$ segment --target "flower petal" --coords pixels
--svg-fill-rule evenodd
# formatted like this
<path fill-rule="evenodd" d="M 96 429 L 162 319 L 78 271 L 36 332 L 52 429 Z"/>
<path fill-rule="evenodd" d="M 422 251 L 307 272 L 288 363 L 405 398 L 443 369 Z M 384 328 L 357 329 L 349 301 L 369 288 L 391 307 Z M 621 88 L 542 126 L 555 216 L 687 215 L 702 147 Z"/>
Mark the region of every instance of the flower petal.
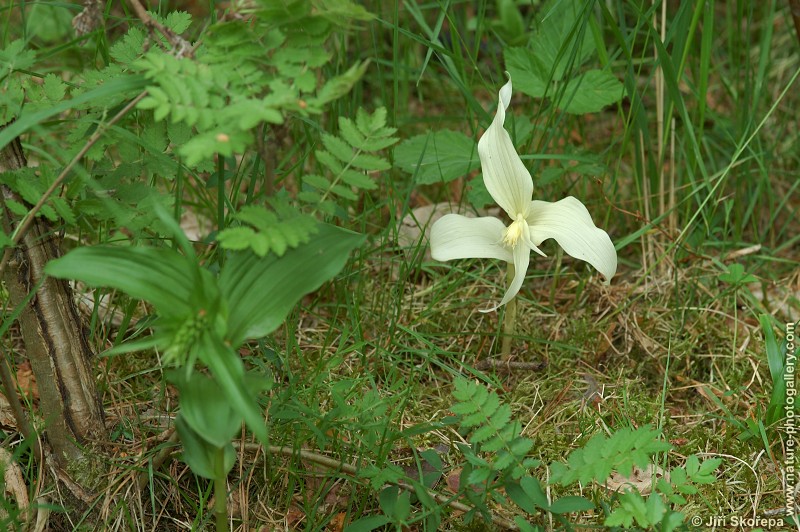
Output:
<path fill-rule="evenodd" d="M 497 218 L 491 217 L 469 218 L 458 214 L 447 214 L 435 222 L 431 229 L 431 256 L 438 261 L 446 261 L 454 259 L 471 258 L 494 258 L 510 262 L 514 260 L 511 251 L 500 244 L 505 227 L 504 223 Z"/>
<path fill-rule="evenodd" d="M 533 191 L 533 184 L 531 176 L 516 151 L 508 133 L 504 128 L 505 110 L 509 107 L 512 90 L 511 80 L 499 90 L 499 101 L 495 118 L 478 142 L 478 151 L 481 162 L 484 182 L 488 191 L 497 204 L 505 210 L 513 220 L 518 214 L 527 215 Z"/>
<path fill-rule="evenodd" d="M 533 200 L 531 204 L 530 214 L 527 219 L 531 229 L 531 239 L 536 246 L 546 239 L 554 238 L 568 255 L 590 263 L 603 275 L 608 284 L 615 273 L 617 266 L 617 254 L 608 234 L 595 226 L 587 209 L 579 200 L 571 196 L 554 203 Z"/>
<path fill-rule="evenodd" d="M 521 242 L 513 249 L 514 269 L 514 277 L 501 301 L 495 307 L 480 311 L 485 313 L 494 311 L 507 303 L 517 295 L 520 290 L 526 275 L 530 259 L 530 247 Z"/>

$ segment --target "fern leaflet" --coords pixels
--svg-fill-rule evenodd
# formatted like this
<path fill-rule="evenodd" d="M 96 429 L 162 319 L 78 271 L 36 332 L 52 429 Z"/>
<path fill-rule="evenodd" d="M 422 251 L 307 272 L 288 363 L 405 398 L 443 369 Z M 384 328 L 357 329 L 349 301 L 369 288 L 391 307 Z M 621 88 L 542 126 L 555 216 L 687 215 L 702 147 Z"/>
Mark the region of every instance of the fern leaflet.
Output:
<path fill-rule="evenodd" d="M 301 213 L 286 203 L 274 199 L 270 202 L 274 210 L 270 210 L 263 206 L 251 205 L 244 206 L 233 216 L 243 224 L 225 229 L 218 233 L 217 238 L 222 248 L 234 250 L 251 249 L 257 255 L 262 257 L 271 252 L 281 257 L 288 249 L 294 248 L 309 241 L 311 235 L 317 231 L 317 222 L 312 216 Z"/>
<path fill-rule="evenodd" d="M 510 406 L 502 403 L 498 395 L 482 386 L 464 379 L 457 379 L 453 395 L 458 402 L 451 407 L 452 412 L 460 417 L 460 426 L 470 432 L 469 440 L 472 447 L 461 446 L 467 460 L 474 467 L 467 480 L 473 484 L 484 483 L 497 476 L 519 479 L 530 469 L 537 466 L 540 462 L 527 456 L 533 445 L 533 441 L 521 435 L 521 424 L 513 419 Z M 477 453 L 490 453 L 486 459 Z"/>
<path fill-rule="evenodd" d="M 397 129 L 386 126 L 386 108 L 380 108 L 371 114 L 359 108 L 355 121 L 345 117 L 339 117 L 340 136 L 323 133 L 321 140 L 324 148 L 316 151 L 316 157 L 321 166 L 327 169 L 330 177 L 319 174 L 305 175 L 303 179 L 304 189 L 298 195 L 298 199 L 306 203 L 313 204 L 315 208 L 329 215 L 336 215 L 338 204 L 331 197 L 353 202 L 358 199 L 357 190 L 372 190 L 378 187 L 369 173 L 385 171 L 391 168 L 391 164 L 384 158 L 375 153 L 395 143 L 398 139 L 393 136 Z"/>

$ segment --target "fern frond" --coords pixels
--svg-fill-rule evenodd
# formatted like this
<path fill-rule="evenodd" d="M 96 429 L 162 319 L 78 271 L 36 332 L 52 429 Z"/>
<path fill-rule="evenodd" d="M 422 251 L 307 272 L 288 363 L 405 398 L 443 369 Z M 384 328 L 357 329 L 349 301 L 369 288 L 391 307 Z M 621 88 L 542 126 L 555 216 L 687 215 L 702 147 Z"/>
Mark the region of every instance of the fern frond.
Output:
<path fill-rule="evenodd" d="M 629 476 L 634 465 L 643 468 L 648 464 L 653 454 L 669 450 L 672 446 L 660 438 L 660 432 L 646 425 L 636 429 L 626 428 L 620 429 L 610 436 L 599 434 L 595 435 L 581 448 L 577 449 L 570 454 L 566 464 L 555 463 L 551 465 L 553 481 L 566 485 L 578 481 L 585 484 L 593 481 L 604 482 L 614 471 L 618 471 L 625 476 Z"/>
<path fill-rule="evenodd" d="M 339 117 L 340 136 L 324 133 L 321 138 L 324 149 L 316 150 L 315 155 L 318 163 L 327 170 L 326 174 L 312 174 L 304 176 L 303 183 L 304 189 L 298 195 L 298 199 L 329 215 L 336 214 L 339 208 L 338 200 L 352 201 L 358 200 L 358 190 L 372 190 L 378 187 L 370 173 L 388 170 L 392 166 L 386 159 L 376 153 L 398 141 L 393 135 L 397 130 L 386 126 L 386 110 L 381 108 L 370 114 L 359 108 L 355 121 L 345 117 Z"/>
<path fill-rule="evenodd" d="M 10 211 L 22 217 L 28 213 L 30 206 L 37 203 L 53 181 L 52 167 L 44 165 L 38 169 L 28 167 L 0 173 L 0 182 L 18 194 L 19 198 L 24 201 L 27 205 L 9 198 L 5 200 Z M 66 199 L 58 196 L 51 195 L 38 211 L 36 216 L 45 218 L 52 222 L 57 222 L 61 219 L 70 224 L 76 223 L 76 213 L 70 206 Z"/>
<path fill-rule="evenodd" d="M 317 223 L 315 219 L 308 215 L 301 213 L 286 203 L 273 200 L 273 211 L 263 206 L 251 205 L 243 207 L 234 216 L 242 225 L 226 228 L 218 233 L 217 238 L 222 248 L 234 250 L 251 249 L 259 256 L 264 256 L 269 253 L 274 253 L 281 257 L 287 250 L 309 241 L 310 237 L 317 229 Z"/>
<path fill-rule="evenodd" d="M 537 466 L 539 462 L 526 456 L 533 446 L 533 441 L 521 435 L 521 424 L 512 418 L 511 406 L 502 403 L 497 394 L 478 384 L 464 379 L 456 379 L 453 395 L 458 402 L 451 406 L 451 411 L 460 417 L 459 423 L 463 430 L 469 431 L 469 441 L 472 446 L 462 449 L 473 468 L 469 476 L 469 483 L 483 483 L 497 476 L 504 476 L 517 479 L 524 475 L 530 468 Z M 488 460 L 479 456 L 478 452 L 489 456 Z"/>

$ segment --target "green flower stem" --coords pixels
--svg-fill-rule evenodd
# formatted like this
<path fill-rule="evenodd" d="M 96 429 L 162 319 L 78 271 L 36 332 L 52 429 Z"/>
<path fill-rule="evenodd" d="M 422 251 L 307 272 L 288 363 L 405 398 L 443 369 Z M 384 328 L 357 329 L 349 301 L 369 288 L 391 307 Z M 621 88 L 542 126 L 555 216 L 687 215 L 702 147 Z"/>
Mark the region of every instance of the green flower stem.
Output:
<path fill-rule="evenodd" d="M 228 528 L 227 523 L 227 488 L 226 481 L 227 475 L 221 471 L 224 463 L 224 448 L 221 447 L 216 450 L 217 455 L 216 460 L 217 470 L 214 482 L 214 496 L 215 498 L 214 511 L 216 519 L 216 528 L 217 532 L 227 532 Z"/>
<path fill-rule="evenodd" d="M 501 359 L 505 360 L 509 358 L 510 354 L 513 337 L 516 329 L 517 307 L 517 302 L 516 297 L 511 299 L 506 305 L 503 320 L 503 334 L 501 350 Z M 507 276 L 507 285 L 513 281 L 515 273 L 515 268 L 513 263 L 508 263 Z"/>

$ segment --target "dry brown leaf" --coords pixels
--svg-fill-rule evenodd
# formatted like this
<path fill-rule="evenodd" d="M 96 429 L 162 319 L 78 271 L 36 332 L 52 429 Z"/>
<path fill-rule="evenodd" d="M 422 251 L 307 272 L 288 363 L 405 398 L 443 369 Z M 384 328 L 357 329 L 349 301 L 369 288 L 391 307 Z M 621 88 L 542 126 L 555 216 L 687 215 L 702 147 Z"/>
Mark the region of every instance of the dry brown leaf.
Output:
<path fill-rule="evenodd" d="M 197 242 L 201 241 L 212 232 L 213 228 L 212 222 L 206 218 L 188 209 L 181 213 L 180 226 L 186 236 L 189 240 Z"/>
<path fill-rule="evenodd" d="M 343 532 L 346 519 L 346 512 L 339 512 L 333 517 L 326 528 L 327 532 Z"/>
<path fill-rule="evenodd" d="M 465 214 L 459 206 L 448 203 L 438 203 L 418 207 L 414 209 L 402 219 L 401 224 L 398 230 L 397 242 L 401 248 L 411 253 L 419 246 L 427 248 L 430 232 L 430 228 L 432 224 L 446 214 L 452 213 Z M 430 251 L 426 250 L 426 259 L 430 259 Z"/>
<path fill-rule="evenodd" d="M 644 470 L 635 466 L 629 476 L 625 477 L 616 471 L 606 480 L 605 485 L 606 489 L 614 492 L 631 488 L 644 496 L 651 493 L 655 483 L 660 478 L 665 478 L 668 482 L 669 478 L 669 474 L 660 467 L 650 464 Z"/>
<path fill-rule="evenodd" d="M 5 448 L 0 448 L 0 463 L 4 472 L 5 492 L 11 494 L 19 510 L 23 511 L 29 507 L 28 491 L 24 479 L 21 468 L 18 463 L 14 461 L 13 456 Z"/>
<path fill-rule="evenodd" d="M 417 207 L 404 217 L 398 230 L 397 242 L 399 246 L 407 252 L 412 253 L 419 247 L 426 248 L 425 259 L 431 259 L 428 245 L 430 229 L 435 222 L 443 216 L 452 213 L 459 214 L 469 217 L 475 217 L 474 213 L 463 206 L 445 202 Z M 490 209 L 485 212 L 479 212 L 480 216 L 499 214 L 499 209 Z"/>
<path fill-rule="evenodd" d="M 454 493 L 458 493 L 460 486 L 460 479 L 462 471 L 462 467 L 454 470 L 447 474 L 446 479 L 446 483 L 447 487 L 450 491 Z"/>
<path fill-rule="evenodd" d="M 39 394 L 35 376 L 33 372 L 29 361 L 24 361 L 18 365 L 16 373 L 17 385 L 20 390 L 30 399 L 34 400 L 38 400 Z"/>
<path fill-rule="evenodd" d="M 306 516 L 304 512 L 299 508 L 293 505 L 288 508 L 286 513 L 285 518 L 288 529 L 295 529 L 299 528 L 300 524 L 304 521 Z"/>
<path fill-rule="evenodd" d="M 10 405 L 6 397 L 0 392 L 0 425 L 8 428 L 17 429 L 16 422 Z"/>

